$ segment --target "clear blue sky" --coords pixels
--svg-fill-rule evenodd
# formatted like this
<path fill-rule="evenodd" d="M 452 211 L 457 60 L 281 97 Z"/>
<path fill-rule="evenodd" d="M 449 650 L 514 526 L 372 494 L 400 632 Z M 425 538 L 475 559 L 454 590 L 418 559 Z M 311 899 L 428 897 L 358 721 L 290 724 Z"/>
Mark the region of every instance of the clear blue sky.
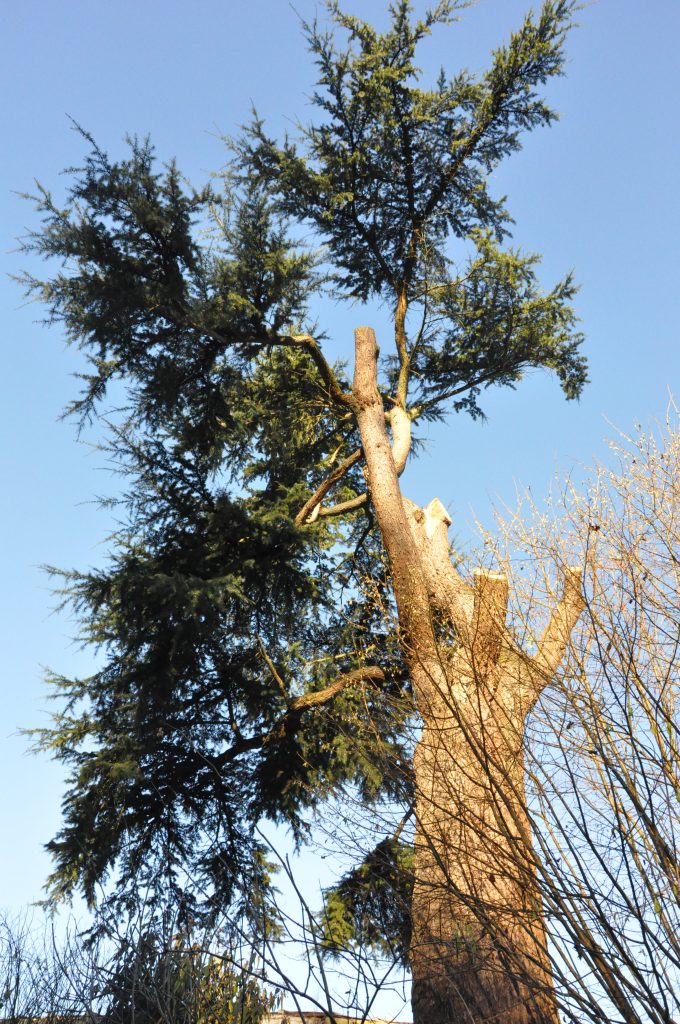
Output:
<path fill-rule="evenodd" d="M 71 644 L 72 622 L 52 612 L 56 602 L 39 567 L 44 563 L 84 568 L 101 560 L 108 519 L 90 501 L 115 487 L 93 452 L 75 442 L 73 425 L 56 421 L 76 385 L 69 375 L 79 368 L 78 354 L 66 348 L 58 328 L 42 328 L 39 307 L 22 305 L 20 290 L 6 277 L 26 264 L 12 249 L 24 226 L 36 225 L 30 207 L 15 196 L 38 178 L 59 196 L 66 184 L 58 173 L 82 157 L 83 141 L 70 130 L 67 114 L 85 126 L 112 155 L 120 154 L 125 133 L 150 134 L 162 159 L 176 156 L 183 171 L 198 183 L 226 159 L 220 133 L 234 133 L 254 102 L 275 132 L 306 116 L 314 75 L 294 11 L 284 0 L 193 0 L 119 0 L 109 3 L 80 0 L 18 0 L 4 5 L 0 63 L 2 110 L 0 189 L 3 273 L 0 277 L 4 368 L 1 385 L 3 585 L 0 594 L 4 657 L 0 711 L 0 820 L 4 837 L 0 850 L 0 907 L 16 908 L 39 898 L 48 863 L 40 847 L 59 825 L 60 769 L 26 754 L 27 741 L 15 730 L 44 723 L 46 705 L 41 666 L 86 673 L 91 660 Z M 664 417 L 669 388 L 678 394 L 678 267 L 680 155 L 678 57 L 680 5 L 676 0 L 602 0 L 585 8 L 568 43 L 568 76 L 550 85 L 549 98 L 562 114 L 558 125 L 527 137 L 524 150 L 505 165 L 496 182 L 516 220 L 515 243 L 544 254 L 543 277 L 547 287 L 572 267 L 582 287 L 577 303 L 587 340 L 592 382 L 580 403 L 565 403 L 555 381 L 541 375 L 487 401 L 487 424 L 452 418 L 404 477 L 406 493 L 423 503 L 436 494 L 452 509 L 457 534 L 471 537 L 473 512 L 486 521 L 492 500 L 513 502 L 516 482 L 530 486 L 537 497 L 545 493 L 556 469 L 566 473 L 605 454 L 606 420 L 624 429 Z M 424 78 L 432 80 L 438 69 L 483 68 L 489 48 L 506 38 L 530 4 L 524 0 L 480 0 L 455 27 L 443 29 L 423 47 Z M 349 356 L 352 327 L 373 317 L 360 309 L 341 313 L 331 307 L 323 324 Z M 346 0 L 347 9 L 384 24 L 384 0 Z M 314 16 L 313 0 L 297 0 L 296 9 L 305 18 Z"/>

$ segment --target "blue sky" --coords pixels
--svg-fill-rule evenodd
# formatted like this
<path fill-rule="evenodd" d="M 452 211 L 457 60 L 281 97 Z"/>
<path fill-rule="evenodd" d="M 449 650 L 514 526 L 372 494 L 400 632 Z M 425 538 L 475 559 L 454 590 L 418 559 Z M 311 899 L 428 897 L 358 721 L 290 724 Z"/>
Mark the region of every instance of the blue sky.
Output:
<path fill-rule="evenodd" d="M 30 758 L 18 729 L 46 722 L 42 666 L 86 673 L 92 660 L 72 643 L 73 623 L 58 613 L 42 563 L 85 568 L 102 560 L 108 521 L 91 500 L 116 488 L 95 451 L 75 441 L 73 425 L 56 421 L 74 389 L 79 360 L 56 329 L 39 325 L 40 308 L 23 304 L 21 292 L 7 275 L 27 267 L 13 241 L 35 222 L 30 205 L 16 197 L 37 178 L 60 196 L 66 184 L 59 171 L 83 157 L 83 141 L 71 130 L 67 114 L 85 126 L 112 155 L 122 154 L 125 133 L 150 134 L 162 160 L 175 156 L 184 173 L 198 183 L 223 164 L 226 154 L 220 135 L 234 133 L 254 102 L 274 133 L 308 117 L 314 74 L 294 10 L 283 0 L 196 0 L 190 5 L 174 0 L 61 1 L 17 0 L 4 6 L 0 62 L 3 154 L 0 169 L 2 275 L 0 279 L 4 367 L 1 382 L 3 586 L 0 595 L 4 655 L 0 715 L 0 819 L 5 839 L 0 848 L 0 907 L 18 908 L 39 898 L 49 864 L 40 847 L 58 827 L 61 771 L 41 758 Z M 582 288 L 577 300 L 593 379 L 579 403 L 564 403 L 556 381 L 537 373 L 513 391 L 489 396 L 485 424 L 454 418 L 434 434 L 417 464 L 406 469 L 405 492 L 424 503 L 436 494 L 451 508 L 457 535 L 470 539 L 474 514 L 487 522 L 492 502 L 513 502 L 517 484 L 529 485 L 537 498 L 545 493 L 555 472 L 580 474 L 593 457 L 607 457 L 603 440 L 613 430 L 664 418 L 670 390 L 678 394 L 678 269 L 680 150 L 677 41 L 680 36 L 680 5 L 676 0 L 602 0 L 586 7 L 568 42 L 567 76 L 550 85 L 549 98 L 562 115 L 559 124 L 526 137 L 525 148 L 496 175 L 496 190 L 508 194 L 516 244 L 544 254 L 542 277 L 547 287 L 573 267 Z M 455 27 L 440 30 L 423 48 L 421 63 L 430 82 L 439 69 L 483 68 L 489 48 L 505 39 L 530 5 L 524 0 L 480 0 Z M 373 311 L 330 308 L 322 323 L 349 357 L 353 325 L 381 320 Z M 383 0 L 347 0 L 346 8 L 380 24 L 386 22 Z M 312 0 L 296 0 L 299 15 L 311 19 L 316 7 Z"/>

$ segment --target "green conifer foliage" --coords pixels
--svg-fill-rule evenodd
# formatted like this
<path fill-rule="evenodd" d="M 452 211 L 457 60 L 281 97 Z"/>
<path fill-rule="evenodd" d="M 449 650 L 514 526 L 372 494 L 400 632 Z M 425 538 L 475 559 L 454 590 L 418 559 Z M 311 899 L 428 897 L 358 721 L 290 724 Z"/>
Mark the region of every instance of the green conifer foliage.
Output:
<path fill-rule="evenodd" d="M 105 448 L 127 482 L 108 559 L 98 570 L 63 573 L 65 596 L 80 616 L 83 640 L 99 651 L 99 667 L 88 679 L 52 678 L 61 709 L 37 741 L 70 768 L 61 830 L 52 842 L 54 896 L 81 891 L 92 904 L 108 878 L 110 910 L 132 909 L 139 894 L 165 901 L 170 890 L 189 915 L 260 911 L 271 878 L 255 827 L 263 819 L 286 823 L 303 843 L 315 807 L 348 788 L 369 808 L 412 801 L 412 729 L 417 714 L 394 620 L 389 571 L 365 482 L 359 435 L 344 369 L 325 359 L 322 332 L 310 321 L 309 298 L 328 294 L 330 332 L 333 300 L 383 299 L 394 313 L 394 344 L 385 343 L 380 386 L 386 410 L 401 409 L 413 424 L 462 408 L 478 416 L 484 388 L 516 385 L 529 367 L 554 370 L 568 399 L 577 397 L 586 381 L 570 276 L 544 292 L 537 281 L 537 258 L 506 246 L 512 222 L 504 200 L 494 197 L 489 176 L 500 161 L 520 148 L 522 134 L 554 120 L 539 91 L 547 79 L 562 72 L 564 40 L 575 10 L 574 0 L 547 0 L 492 57 L 488 72 L 477 78 L 464 70 L 422 89 L 416 59 L 417 44 L 435 27 L 452 21 L 462 2 L 443 0 L 422 20 L 414 20 L 408 0 L 394 0 L 389 29 L 381 34 L 331 1 L 328 6 L 335 32 L 305 29 L 319 70 L 316 121 L 278 144 L 257 118 L 235 145 L 231 171 L 202 190 L 189 187 L 174 164 L 159 169 L 150 143 L 131 139 L 126 159 L 110 160 L 87 135 L 91 154 L 74 173 L 64 207 L 43 190 L 36 198 L 43 222 L 26 247 L 50 259 L 51 275 L 27 284 L 89 361 L 82 389 L 70 410 L 81 424 L 98 417 L 109 432 Z M 327 904 L 327 943 L 370 940 L 403 960 L 408 944 L 409 848 L 383 834 L 365 861 L 343 879 Z M 318 256 L 293 241 L 303 226 L 324 248 Z"/>

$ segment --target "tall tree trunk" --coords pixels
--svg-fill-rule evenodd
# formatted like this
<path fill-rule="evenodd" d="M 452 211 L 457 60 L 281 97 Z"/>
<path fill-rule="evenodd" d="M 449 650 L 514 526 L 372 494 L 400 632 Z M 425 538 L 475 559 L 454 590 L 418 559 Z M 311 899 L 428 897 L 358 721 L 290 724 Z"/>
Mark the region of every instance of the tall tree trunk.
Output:
<path fill-rule="evenodd" d="M 416 795 L 416 876 L 412 905 L 413 930 L 411 951 L 414 1015 L 417 1022 L 499 1021 L 505 1024 L 546 1024 L 557 1020 L 546 950 L 546 942 L 524 801 L 521 727 L 514 721 L 500 692 L 506 680 L 500 679 L 495 698 L 489 693 L 473 694 L 482 689 L 465 669 L 451 668 L 451 696 L 442 702 L 440 715 L 426 717 L 415 760 Z"/>
<path fill-rule="evenodd" d="M 377 347 L 372 329 L 360 327 L 356 333 L 356 360 L 352 404 L 361 434 L 370 495 L 390 562 L 402 644 L 423 726 L 414 761 L 416 796 L 416 849 L 410 958 L 413 980 L 412 1000 L 415 1024 L 482 1024 L 557 1024 L 558 1016 L 546 948 L 546 935 L 525 801 L 523 739 L 525 717 L 560 663 L 571 631 L 583 607 L 579 569 L 567 569 L 564 597 L 555 609 L 534 659 L 518 649 L 506 626 L 508 586 L 504 575 L 479 572 L 472 587 L 461 579 L 451 564 L 447 539 L 448 515 L 437 498 L 422 510 L 402 496 L 387 431 L 385 411 L 377 387 Z M 404 432 L 399 421 L 409 414 L 398 407 L 389 413 L 395 446 Z M 452 640 L 440 641 L 435 623 L 448 627 Z"/>

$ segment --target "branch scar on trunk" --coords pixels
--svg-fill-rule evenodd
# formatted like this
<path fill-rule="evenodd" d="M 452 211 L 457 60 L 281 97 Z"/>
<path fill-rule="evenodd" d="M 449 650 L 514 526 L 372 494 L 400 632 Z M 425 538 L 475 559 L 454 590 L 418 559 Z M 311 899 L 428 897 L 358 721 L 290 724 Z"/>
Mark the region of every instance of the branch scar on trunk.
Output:
<path fill-rule="evenodd" d="M 475 670 L 475 674 L 481 678 L 485 678 L 493 667 L 497 665 L 506 636 L 506 622 L 508 602 L 508 582 L 506 574 L 476 569 L 475 576 L 472 623 L 471 622 L 470 651 Z"/>
<path fill-rule="evenodd" d="M 451 561 L 448 539 L 448 529 L 452 521 L 441 501 L 437 497 L 422 509 L 409 499 L 401 497 L 406 512 L 413 537 L 420 556 L 432 609 L 449 617 L 459 636 L 466 633 L 472 619 L 473 603 L 473 591 L 456 570 Z"/>

